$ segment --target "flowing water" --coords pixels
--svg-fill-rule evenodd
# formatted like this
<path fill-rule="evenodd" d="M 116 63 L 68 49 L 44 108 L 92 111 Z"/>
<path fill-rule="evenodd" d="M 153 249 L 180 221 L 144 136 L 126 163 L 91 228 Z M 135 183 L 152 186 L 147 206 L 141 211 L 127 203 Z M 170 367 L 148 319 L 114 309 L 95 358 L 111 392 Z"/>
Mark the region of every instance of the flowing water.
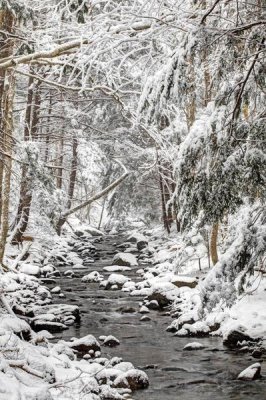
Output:
<path fill-rule="evenodd" d="M 80 277 L 92 271 L 96 270 L 103 274 L 103 267 L 111 264 L 112 256 L 119 251 L 116 245 L 125 241 L 123 235 L 105 236 L 101 242 L 95 244 L 97 248 L 96 261 L 92 264 L 88 264 L 86 270 L 76 270 L 76 278 L 61 277 L 59 283 L 66 298 L 57 301 L 61 303 L 76 304 L 80 307 L 81 315 L 81 322 L 72 326 L 67 330 L 55 336 L 67 340 L 74 336 L 78 338 L 92 333 L 97 339 L 100 335 L 113 335 L 119 339 L 121 344 L 115 348 L 102 348 L 102 356 L 118 356 L 133 363 L 136 367 L 143 368 L 150 378 L 150 385 L 147 390 L 135 392 L 133 396 L 135 400 L 236 400 L 266 400 L 266 378 L 251 383 L 234 380 L 238 373 L 256 361 L 250 354 L 231 351 L 223 347 L 220 338 L 205 338 L 195 339 L 175 337 L 164 330 L 171 321 L 171 317 L 163 312 L 151 311 L 149 315 L 150 321 L 140 321 L 139 304 L 142 298 L 131 297 L 128 293 L 100 289 L 98 283 L 82 283 Z M 201 350 L 193 351 L 182 351 L 183 347 L 188 343 L 193 341 L 200 342 L 207 347 Z M 135 280 L 139 279 L 136 272 L 139 267 L 122 273 Z M 266 374 L 266 370 L 262 367 L 262 375 Z"/>

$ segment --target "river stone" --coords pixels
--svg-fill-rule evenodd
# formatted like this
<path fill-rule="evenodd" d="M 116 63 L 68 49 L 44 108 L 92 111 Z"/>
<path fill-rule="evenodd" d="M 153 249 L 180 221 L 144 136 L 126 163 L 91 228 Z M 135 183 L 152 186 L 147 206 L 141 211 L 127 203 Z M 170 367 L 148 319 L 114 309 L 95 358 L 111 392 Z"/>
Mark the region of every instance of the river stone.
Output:
<path fill-rule="evenodd" d="M 55 294 L 59 294 L 61 291 L 61 287 L 59 286 L 54 287 L 52 290 L 51 288 L 51 293 Z"/>
<path fill-rule="evenodd" d="M 188 343 L 188 344 L 184 346 L 183 350 L 191 351 L 194 350 L 200 350 L 205 348 L 205 346 L 198 342 L 191 342 L 193 343 Z"/>
<path fill-rule="evenodd" d="M 131 279 L 121 274 L 112 273 L 108 278 L 106 282 L 105 287 L 106 290 L 111 289 L 112 289 L 113 286 L 116 286 L 116 289 L 122 289 L 123 285 Z"/>
<path fill-rule="evenodd" d="M 62 331 L 68 328 L 65 324 L 58 322 L 39 319 L 37 320 L 32 322 L 32 328 L 37 332 L 44 330 L 45 330 L 52 333 L 57 333 Z"/>
<path fill-rule="evenodd" d="M 138 264 L 135 255 L 128 253 L 117 253 L 114 257 L 112 261 L 112 265 L 129 266 L 127 267 L 133 266 L 137 266 Z"/>
<path fill-rule="evenodd" d="M 153 300 L 149 301 L 147 304 L 146 302 L 146 306 L 149 310 L 150 309 L 156 310 L 160 308 L 159 304 L 157 300 Z"/>
<path fill-rule="evenodd" d="M 151 320 L 151 318 L 146 315 L 143 315 L 140 319 L 140 321 L 147 322 Z"/>
<path fill-rule="evenodd" d="M 240 328 L 239 330 L 232 330 L 227 333 L 223 340 L 223 344 L 228 347 L 231 348 L 233 348 L 241 346 L 241 343 L 245 341 L 248 342 L 255 342 L 259 340 L 260 339 L 255 339 L 246 334 L 243 330 L 243 329 Z"/>
<path fill-rule="evenodd" d="M 115 347 L 119 345 L 120 345 L 120 341 L 115 337 L 110 335 L 106 337 L 105 338 L 103 342 L 103 345 L 109 347 Z"/>
<path fill-rule="evenodd" d="M 71 342 L 66 342 L 67 345 L 71 348 L 75 350 L 79 353 L 83 355 L 88 353 L 91 354 L 91 351 L 95 352 L 101 350 L 100 345 L 94 336 L 90 334 L 86 336 L 79 339 L 76 339 Z"/>
<path fill-rule="evenodd" d="M 168 295 L 160 291 L 160 289 L 156 290 L 154 290 L 152 294 L 147 297 L 149 301 L 149 302 L 147 305 L 148 308 L 152 308 L 151 306 L 151 303 L 155 301 L 158 303 L 159 308 L 163 308 L 171 304 L 173 302 L 166 296 Z M 153 309 L 157 309 L 155 308 L 153 308 Z"/>
<path fill-rule="evenodd" d="M 252 355 L 251 353 L 252 357 L 257 358 L 261 358 L 263 353 L 262 349 L 258 348 L 255 348 L 252 353 Z"/>
<path fill-rule="evenodd" d="M 133 391 L 147 388 L 149 386 L 149 382 L 148 377 L 146 373 L 140 370 L 134 369 L 132 369 L 128 371 L 124 373 L 123 373 L 116 378 L 113 384 L 114 387 L 119 388 L 128 388 L 132 390 Z"/>
<path fill-rule="evenodd" d="M 96 283 L 101 282 L 103 280 L 103 276 L 97 271 L 92 271 L 92 272 L 82 277 L 82 282 L 91 283 L 95 282 Z"/>
<path fill-rule="evenodd" d="M 239 380 L 250 381 L 258 379 L 261 377 L 261 364 L 259 363 L 255 363 L 244 370 L 238 375 L 237 379 Z"/>
<path fill-rule="evenodd" d="M 140 240 L 138 241 L 137 242 L 137 247 L 138 251 L 140 251 L 144 249 L 148 246 L 148 241 L 144 240 Z"/>
<path fill-rule="evenodd" d="M 183 276 L 175 276 L 171 281 L 175 286 L 179 288 L 182 287 L 187 287 L 194 288 L 197 286 L 198 282 L 196 278 L 189 277 Z"/>
<path fill-rule="evenodd" d="M 148 308 L 149 307 L 143 306 L 142 306 L 139 311 L 139 313 L 144 314 L 146 314 L 150 312 Z"/>
<path fill-rule="evenodd" d="M 41 270 L 39 266 L 33 264 L 25 263 L 21 265 L 20 264 L 19 271 L 28 275 L 32 275 L 38 277 L 40 276 L 41 272 Z"/>

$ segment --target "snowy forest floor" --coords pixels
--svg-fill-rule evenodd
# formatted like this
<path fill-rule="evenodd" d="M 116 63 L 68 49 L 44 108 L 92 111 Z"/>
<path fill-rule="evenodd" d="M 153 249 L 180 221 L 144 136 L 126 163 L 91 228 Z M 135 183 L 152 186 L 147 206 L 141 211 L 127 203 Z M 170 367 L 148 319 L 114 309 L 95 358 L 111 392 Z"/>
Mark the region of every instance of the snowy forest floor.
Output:
<path fill-rule="evenodd" d="M 170 400 L 177 397 L 185 400 L 204 399 L 262 399 L 266 389 L 265 371 L 262 364 L 262 378 L 255 382 L 246 379 L 242 381 L 237 379 L 240 372 L 254 363 L 256 372 L 265 357 L 265 344 L 266 316 L 265 306 L 266 286 L 262 273 L 258 273 L 249 294 L 242 296 L 230 310 L 221 306 L 202 318 L 200 304 L 200 288 L 206 274 L 210 272 L 206 258 L 201 260 L 201 272 L 197 258 L 188 262 L 185 276 L 182 270 L 177 274 L 173 266 L 182 244 L 175 235 L 165 238 L 161 229 L 114 232 L 103 234 L 88 227 L 81 227 L 76 233 L 59 240 L 44 258 L 32 250 L 31 259 L 20 263 L 18 272 L 9 272 L 2 278 L 5 295 L 20 319 L 3 311 L 1 315 L 1 388 L 0 399 L 6 399 L 12 394 L 16 400 L 22 392 L 22 399 L 61 399 L 114 400 L 125 399 Z M 190 349 L 183 349 L 190 343 Z"/>

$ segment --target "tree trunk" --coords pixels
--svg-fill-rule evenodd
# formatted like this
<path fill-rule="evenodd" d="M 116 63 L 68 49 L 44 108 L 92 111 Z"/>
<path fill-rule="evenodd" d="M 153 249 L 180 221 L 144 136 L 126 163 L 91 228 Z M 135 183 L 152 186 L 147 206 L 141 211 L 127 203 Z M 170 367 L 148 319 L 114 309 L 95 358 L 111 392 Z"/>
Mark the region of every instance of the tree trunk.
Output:
<path fill-rule="evenodd" d="M 77 152 L 78 142 L 76 137 L 73 138 L 72 151 L 72 159 L 70 175 L 69 182 L 68 195 L 68 199 L 66 209 L 70 210 L 72 203 L 74 192 L 76 179 L 77 169 L 77 158 L 78 154 Z M 67 218 L 61 217 L 58 222 L 56 230 L 59 235 L 61 234 L 61 230 Z"/>
<path fill-rule="evenodd" d="M 0 143 L 4 143 L 5 138 L 4 137 L 4 122 L 6 118 L 5 113 L 4 105 L 5 101 L 5 94 L 4 90 L 5 80 L 6 73 L 5 70 L 0 68 Z M 14 19 L 12 14 L 10 11 L 1 9 L 0 12 L 0 30 L 4 32 L 11 33 L 13 28 Z M 0 60 L 6 58 L 12 54 L 13 43 L 6 39 L 4 35 L 2 37 L 0 34 Z M 5 159 L 3 154 L 0 154 L 0 225 L 1 223 L 2 210 L 3 194 L 4 192 L 2 187 L 4 175 L 4 167 Z"/>
<path fill-rule="evenodd" d="M 2 176 L 1 189 L 2 194 L 1 199 L 1 217 L 0 240 L 0 265 L 4 267 L 3 262 L 4 258 L 5 248 L 9 225 L 9 210 L 10 188 L 11 180 L 12 158 L 12 152 L 13 142 L 12 138 L 13 130 L 13 104 L 15 80 L 14 77 L 14 71 L 7 71 L 5 75 L 4 94 L 2 100 L 3 116 L 2 125 L 1 123 L 3 141 L 2 146 L 3 152 L 8 154 L 10 156 L 3 156 Z"/>
<path fill-rule="evenodd" d="M 213 265 L 213 266 L 217 263 L 219 259 L 218 258 L 217 242 L 218 236 L 219 225 L 218 223 L 214 223 L 212 227 L 210 242 L 210 248 L 211 258 Z"/>
<path fill-rule="evenodd" d="M 22 171 L 19 202 L 18 207 L 17 214 L 13 226 L 15 230 L 13 237 L 12 243 L 20 243 L 21 239 L 27 228 L 30 215 L 30 211 L 32 199 L 32 180 L 29 176 L 29 170 L 27 166 L 23 166 Z M 27 141 L 31 139 L 36 141 L 37 137 L 40 106 L 40 95 L 37 87 L 34 83 L 34 79 L 30 76 L 28 83 L 28 91 L 26 111 L 25 119 L 24 136 L 24 140 Z"/>
<path fill-rule="evenodd" d="M 169 235 L 170 233 L 170 228 L 168 220 L 167 210 L 166 207 L 166 203 L 164 187 L 163 181 L 162 172 L 160 161 L 158 161 L 159 169 L 159 180 L 161 196 L 162 211 L 163 225 Z"/>

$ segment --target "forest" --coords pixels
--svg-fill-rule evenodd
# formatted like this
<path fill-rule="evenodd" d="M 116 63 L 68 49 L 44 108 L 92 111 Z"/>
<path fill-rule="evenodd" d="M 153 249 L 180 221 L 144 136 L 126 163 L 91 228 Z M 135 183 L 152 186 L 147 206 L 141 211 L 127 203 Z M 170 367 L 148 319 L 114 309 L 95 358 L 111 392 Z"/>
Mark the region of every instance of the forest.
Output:
<path fill-rule="evenodd" d="M 266 4 L 264 0 L 0 0 L 0 400 L 212 400 L 266 400 L 266 294 L 266 83 L 265 44 Z"/>

